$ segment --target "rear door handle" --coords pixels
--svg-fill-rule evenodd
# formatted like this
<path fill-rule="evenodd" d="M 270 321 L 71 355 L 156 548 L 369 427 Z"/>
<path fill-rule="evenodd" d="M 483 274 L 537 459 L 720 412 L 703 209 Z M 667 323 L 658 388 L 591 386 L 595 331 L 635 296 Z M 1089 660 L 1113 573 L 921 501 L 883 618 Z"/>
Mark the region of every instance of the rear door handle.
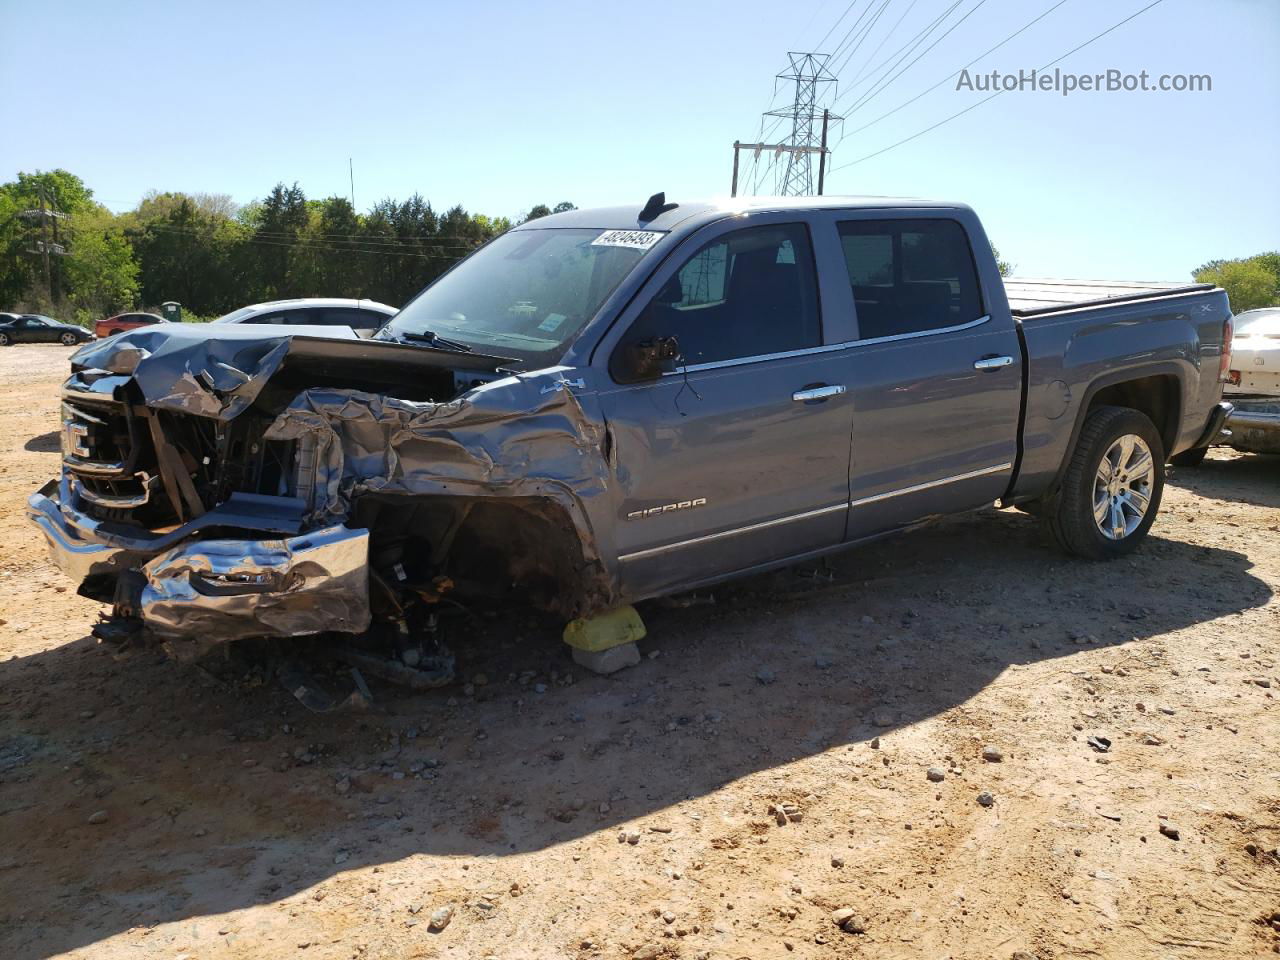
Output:
<path fill-rule="evenodd" d="M 842 385 L 821 385 L 800 390 L 793 393 L 792 400 L 798 402 L 810 402 L 823 400 L 846 393 L 846 387 Z"/>
<path fill-rule="evenodd" d="M 1012 357 L 1008 356 L 988 356 L 975 361 L 974 365 L 974 369 L 982 371 L 993 371 L 1011 365 L 1014 361 Z"/>

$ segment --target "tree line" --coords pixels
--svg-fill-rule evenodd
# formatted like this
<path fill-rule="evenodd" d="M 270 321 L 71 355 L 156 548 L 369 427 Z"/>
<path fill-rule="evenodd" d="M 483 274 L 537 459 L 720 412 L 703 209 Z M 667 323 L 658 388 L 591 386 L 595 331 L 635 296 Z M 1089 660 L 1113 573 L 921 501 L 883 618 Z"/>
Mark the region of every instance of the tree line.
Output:
<path fill-rule="evenodd" d="M 1233 312 L 1238 313 L 1261 307 L 1280 306 L 1280 252 L 1269 252 L 1246 258 L 1210 261 L 1193 271 L 1194 280 L 1203 283 L 1212 283 L 1225 289 L 1228 293 Z"/>
<path fill-rule="evenodd" d="M 276 184 L 263 199 L 239 206 L 226 195 L 172 192 L 147 194 L 134 209 L 116 215 L 98 202 L 80 178 L 64 170 L 18 174 L 16 181 L 0 184 L 0 308 L 47 313 L 84 322 L 127 309 L 154 309 L 165 300 L 179 301 L 188 316 L 213 317 L 251 303 L 304 296 L 364 297 L 399 306 L 468 252 L 514 225 L 510 218 L 471 213 L 459 205 L 439 213 L 418 193 L 403 201 L 383 199 L 366 212 L 357 212 L 347 198 L 308 199 L 299 185 Z M 553 207 L 539 203 L 520 222 L 575 208 L 566 201 Z"/>
<path fill-rule="evenodd" d="M 417 193 L 403 201 L 387 198 L 359 213 L 347 198 L 308 199 L 298 184 L 277 183 L 263 199 L 239 206 L 224 194 L 149 192 L 135 208 L 117 215 L 98 202 L 82 179 L 64 170 L 18 174 L 15 181 L 0 184 L 0 310 L 47 313 L 84 323 L 129 308 L 155 309 L 168 299 L 182 303 L 187 316 L 212 317 L 254 302 L 301 296 L 364 297 L 399 306 L 464 255 L 514 225 L 509 218 L 472 213 L 457 205 L 441 213 Z M 1280 252 L 1239 259 L 1210 261 L 1191 272 L 1197 281 L 1216 283 L 1228 291 L 1234 312 L 1280 303 Z M 533 206 L 519 222 L 575 208 L 565 203 Z M 1002 275 L 1013 269 L 1001 260 Z"/>

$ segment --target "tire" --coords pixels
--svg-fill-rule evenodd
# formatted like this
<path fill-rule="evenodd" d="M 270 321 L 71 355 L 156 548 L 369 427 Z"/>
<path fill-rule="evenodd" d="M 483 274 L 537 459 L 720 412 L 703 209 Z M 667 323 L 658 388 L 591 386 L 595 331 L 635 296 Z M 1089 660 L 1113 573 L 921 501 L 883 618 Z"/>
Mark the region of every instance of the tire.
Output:
<path fill-rule="evenodd" d="M 1204 460 L 1208 452 L 1208 447 L 1185 451 L 1170 458 L 1169 462 L 1175 466 L 1184 467 L 1198 467 Z"/>
<path fill-rule="evenodd" d="M 60 336 L 60 342 L 65 346 L 70 346 L 76 344 L 78 340 L 77 336 L 69 331 Z"/>
<path fill-rule="evenodd" d="M 1072 454 L 1054 503 L 1045 513 L 1050 529 L 1060 546 L 1073 555 L 1092 560 L 1111 560 L 1128 555 L 1143 541 L 1156 517 L 1163 492 L 1165 457 L 1162 439 L 1148 416 L 1130 408 L 1106 406 L 1089 413 Z M 1109 464 L 1104 473 L 1103 459 Z"/>
<path fill-rule="evenodd" d="M 13 341 L 10 335 L 5 332 L 0 332 L 0 347 L 5 347 L 11 345 Z"/>
<path fill-rule="evenodd" d="M 124 331 L 121 329 L 112 329 L 108 335 L 111 336 L 118 335 Z"/>

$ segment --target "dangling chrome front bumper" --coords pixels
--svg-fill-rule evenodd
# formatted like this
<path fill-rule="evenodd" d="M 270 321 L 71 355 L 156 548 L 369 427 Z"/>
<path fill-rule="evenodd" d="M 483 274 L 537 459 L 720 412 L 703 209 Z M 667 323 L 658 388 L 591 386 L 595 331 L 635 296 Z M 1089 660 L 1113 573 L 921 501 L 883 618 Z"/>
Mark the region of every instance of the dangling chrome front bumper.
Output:
<path fill-rule="evenodd" d="M 369 627 L 368 568 L 368 531 L 339 525 L 292 536 L 279 537 L 278 528 L 295 525 L 296 500 L 241 495 L 179 528 L 161 533 L 139 530 L 123 533 L 61 502 L 67 490 L 55 480 L 28 498 L 27 515 L 45 536 L 53 562 L 78 586 L 98 576 L 109 582 L 126 572 L 137 571 L 145 578 L 138 604 L 143 622 L 157 635 L 176 638 L 196 636 L 204 640 L 227 641 L 256 636 L 290 637 L 332 631 L 358 634 Z M 263 526 L 263 538 L 201 539 L 198 534 L 209 528 Z"/>

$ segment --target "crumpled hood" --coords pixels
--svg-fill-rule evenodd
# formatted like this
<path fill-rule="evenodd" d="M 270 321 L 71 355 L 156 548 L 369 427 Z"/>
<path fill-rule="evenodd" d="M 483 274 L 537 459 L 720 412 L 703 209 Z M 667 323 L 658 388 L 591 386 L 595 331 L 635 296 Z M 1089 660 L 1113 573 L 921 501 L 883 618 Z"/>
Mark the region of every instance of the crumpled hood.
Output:
<path fill-rule="evenodd" d="M 71 358 L 73 370 L 94 369 L 133 377 L 150 408 L 183 412 L 225 421 L 237 417 L 255 401 L 265 384 L 286 365 L 312 369 L 330 379 L 350 372 L 351 387 L 369 386 L 399 376 L 409 377 L 426 367 L 493 371 L 504 360 L 476 354 L 449 353 L 428 347 L 362 339 L 347 327 L 264 325 L 160 324 L 123 333 L 82 347 Z"/>

